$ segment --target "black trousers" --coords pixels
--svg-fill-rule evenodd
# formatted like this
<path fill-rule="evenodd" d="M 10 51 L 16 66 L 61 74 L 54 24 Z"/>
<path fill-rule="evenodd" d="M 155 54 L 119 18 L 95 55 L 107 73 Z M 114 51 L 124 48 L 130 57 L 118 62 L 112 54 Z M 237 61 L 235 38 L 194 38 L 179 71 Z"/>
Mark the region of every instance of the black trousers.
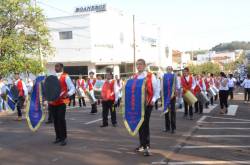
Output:
<path fill-rule="evenodd" d="M 175 106 L 176 100 L 174 97 L 172 100 L 171 98 L 170 104 L 170 108 L 168 112 L 166 113 L 165 114 L 165 126 L 166 130 L 171 130 L 169 129 L 174 130 L 176 129 L 176 111 Z"/>
<path fill-rule="evenodd" d="M 48 122 L 52 122 L 53 120 L 52 110 L 51 105 L 48 105 Z"/>
<path fill-rule="evenodd" d="M 228 90 L 220 90 L 219 93 L 220 106 L 222 110 L 224 107 L 228 108 Z"/>
<path fill-rule="evenodd" d="M 85 106 L 86 106 L 86 105 L 84 97 L 78 99 L 79 101 L 79 105 L 80 107 Z"/>
<path fill-rule="evenodd" d="M 198 113 L 203 113 L 203 103 L 201 101 L 197 101 L 195 104 L 195 112 Z"/>
<path fill-rule="evenodd" d="M 25 100 L 25 97 L 21 96 L 19 96 L 17 102 L 17 109 L 18 117 L 22 117 L 22 113 L 21 109 L 23 108 Z"/>
<path fill-rule="evenodd" d="M 93 103 L 95 104 L 91 104 L 91 113 L 97 113 L 97 102 Z"/>
<path fill-rule="evenodd" d="M 151 114 L 153 107 L 154 106 L 149 105 L 151 106 L 146 106 L 145 110 L 144 121 L 141 126 L 139 130 L 139 136 L 140 146 L 141 146 L 145 149 L 147 146 L 150 147 L 150 132 L 149 123 Z"/>
<path fill-rule="evenodd" d="M 116 111 L 114 105 L 114 101 L 108 100 L 110 101 L 102 101 L 102 107 L 103 111 L 102 114 L 103 121 L 103 125 L 108 125 L 108 117 L 110 111 L 111 114 L 111 120 L 112 124 L 117 124 L 116 117 Z"/>
<path fill-rule="evenodd" d="M 185 100 L 184 103 L 184 115 L 187 116 L 189 112 L 189 116 L 193 116 L 193 106 L 191 105 L 192 106 L 188 105 L 188 104 Z"/>
<path fill-rule="evenodd" d="M 54 121 L 54 126 L 56 135 L 56 139 L 65 140 L 67 137 L 66 122 L 65 118 L 66 108 L 66 104 L 60 104 L 62 105 L 54 106 L 50 105 L 51 107 L 53 117 Z"/>
<path fill-rule="evenodd" d="M 234 94 L 233 96 L 234 87 L 229 87 L 229 92 L 230 98 L 232 101 Z"/>
<path fill-rule="evenodd" d="M 244 97 L 245 101 L 250 101 L 250 88 L 245 88 L 245 93 Z M 248 99 L 247 100 L 247 98 L 248 98 Z"/>
<path fill-rule="evenodd" d="M 218 93 L 215 97 L 215 101 L 219 100 L 218 99 Z"/>
<path fill-rule="evenodd" d="M 210 100 L 211 105 L 215 104 L 214 103 L 214 96 L 212 96 Z"/>
<path fill-rule="evenodd" d="M 73 106 L 75 107 L 76 103 L 75 99 L 75 95 L 74 93 L 71 97 L 70 95 L 70 99 L 69 106 L 71 106 L 71 102 L 73 102 Z"/>

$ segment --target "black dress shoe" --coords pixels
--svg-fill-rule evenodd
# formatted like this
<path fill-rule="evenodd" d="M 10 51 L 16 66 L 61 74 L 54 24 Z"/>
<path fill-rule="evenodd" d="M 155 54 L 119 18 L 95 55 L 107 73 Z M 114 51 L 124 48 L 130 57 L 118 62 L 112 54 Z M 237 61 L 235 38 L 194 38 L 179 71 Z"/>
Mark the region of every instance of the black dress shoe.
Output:
<path fill-rule="evenodd" d="M 112 124 L 113 127 L 117 127 L 117 124 Z"/>
<path fill-rule="evenodd" d="M 173 130 L 172 128 L 171 133 L 174 134 L 175 132 L 174 128 Z"/>
<path fill-rule="evenodd" d="M 56 139 L 56 140 L 52 142 L 55 144 L 59 143 L 63 140 L 60 139 Z"/>
<path fill-rule="evenodd" d="M 109 126 L 107 125 L 101 125 L 100 127 L 102 128 L 107 127 Z"/>
<path fill-rule="evenodd" d="M 67 144 L 67 140 L 62 140 L 60 144 L 62 146 L 68 145 Z"/>

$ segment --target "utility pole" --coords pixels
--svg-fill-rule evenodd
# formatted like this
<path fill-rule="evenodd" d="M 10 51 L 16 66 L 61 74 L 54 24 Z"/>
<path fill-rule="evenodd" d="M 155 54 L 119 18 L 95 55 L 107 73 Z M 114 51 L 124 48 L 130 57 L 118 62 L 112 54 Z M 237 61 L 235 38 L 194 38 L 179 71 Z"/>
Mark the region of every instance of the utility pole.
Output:
<path fill-rule="evenodd" d="M 135 74 L 136 70 L 136 47 L 135 32 L 135 15 L 133 15 L 133 71 Z"/>

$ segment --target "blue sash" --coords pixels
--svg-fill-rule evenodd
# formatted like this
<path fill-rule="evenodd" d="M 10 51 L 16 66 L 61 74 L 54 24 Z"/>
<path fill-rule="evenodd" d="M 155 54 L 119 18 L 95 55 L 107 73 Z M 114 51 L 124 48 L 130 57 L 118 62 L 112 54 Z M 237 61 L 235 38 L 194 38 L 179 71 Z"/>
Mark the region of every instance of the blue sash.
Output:
<path fill-rule="evenodd" d="M 164 106 L 163 113 L 167 113 L 169 109 L 171 99 L 175 96 L 174 95 L 176 79 L 174 74 L 166 73 L 168 74 L 164 74 L 163 79 L 163 91 L 162 89 L 163 95 L 163 104 Z"/>
<path fill-rule="evenodd" d="M 38 77 L 37 77 L 31 94 L 30 99 L 27 105 L 27 108 L 26 117 L 29 127 L 32 131 L 36 131 L 40 126 L 42 122 L 45 118 L 45 114 L 43 108 L 42 101 L 43 103 L 42 90 L 42 82 L 45 78 L 45 76 L 40 76 Z"/>
<path fill-rule="evenodd" d="M 133 136 L 136 135 L 144 120 L 145 108 L 145 94 L 144 96 L 145 90 L 145 84 L 144 79 L 132 79 L 128 80 L 125 86 L 124 99 L 125 99 L 124 103 L 125 103 L 123 111 L 124 122 L 125 126 L 130 134 Z"/>

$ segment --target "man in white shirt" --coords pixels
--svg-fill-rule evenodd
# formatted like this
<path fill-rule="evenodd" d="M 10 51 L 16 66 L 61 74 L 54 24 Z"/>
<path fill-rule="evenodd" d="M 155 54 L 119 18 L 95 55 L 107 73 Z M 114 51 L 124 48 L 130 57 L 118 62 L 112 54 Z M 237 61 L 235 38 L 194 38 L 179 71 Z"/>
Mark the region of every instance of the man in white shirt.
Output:
<path fill-rule="evenodd" d="M 0 112 L 5 109 L 4 106 L 4 101 L 2 97 L 5 92 L 4 91 L 4 87 L 5 85 L 3 81 L 2 76 L 0 76 Z"/>
<path fill-rule="evenodd" d="M 62 94 L 56 101 L 50 102 L 49 101 L 49 106 L 51 109 L 53 117 L 54 124 L 56 135 L 56 139 L 53 143 L 55 144 L 60 143 L 61 146 L 63 146 L 67 144 L 67 137 L 66 122 L 65 118 L 66 110 L 66 106 L 69 102 L 69 97 L 73 95 L 75 92 L 75 87 L 70 78 L 67 74 L 63 72 L 63 67 L 64 67 L 62 63 L 57 63 L 55 66 L 56 75 L 58 78 L 60 82 L 61 88 L 61 94 Z"/>
<path fill-rule="evenodd" d="M 156 78 L 153 74 L 146 71 L 145 72 L 146 64 L 146 63 L 144 59 L 138 59 L 136 63 L 137 68 L 138 72 L 134 75 L 134 78 L 141 79 L 147 78 L 146 79 L 146 102 L 144 120 L 139 130 L 139 137 L 140 143 L 139 147 L 136 148 L 136 152 L 143 152 L 144 154 L 144 156 L 150 156 L 149 148 L 150 146 L 150 138 L 149 123 L 152 110 L 154 105 L 156 101 L 159 97 L 159 90 Z"/>
<path fill-rule="evenodd" d="M 242 82 L 241 86 L 244 87 L 245 91 L 245 93 L 244 97 L 245 103 L 249 102 L 250 104 L 250 74 L 248 74 L 246 79 Z"/>
<path fill-rule="evenodd" d="M 233 98 L 233 94 L 234 88 L 236 81 L 236 80 L 233 76 L 233 74 L 229 74 L 228 83 L 229 90 L 229 94 L 231 101 Z"/>

